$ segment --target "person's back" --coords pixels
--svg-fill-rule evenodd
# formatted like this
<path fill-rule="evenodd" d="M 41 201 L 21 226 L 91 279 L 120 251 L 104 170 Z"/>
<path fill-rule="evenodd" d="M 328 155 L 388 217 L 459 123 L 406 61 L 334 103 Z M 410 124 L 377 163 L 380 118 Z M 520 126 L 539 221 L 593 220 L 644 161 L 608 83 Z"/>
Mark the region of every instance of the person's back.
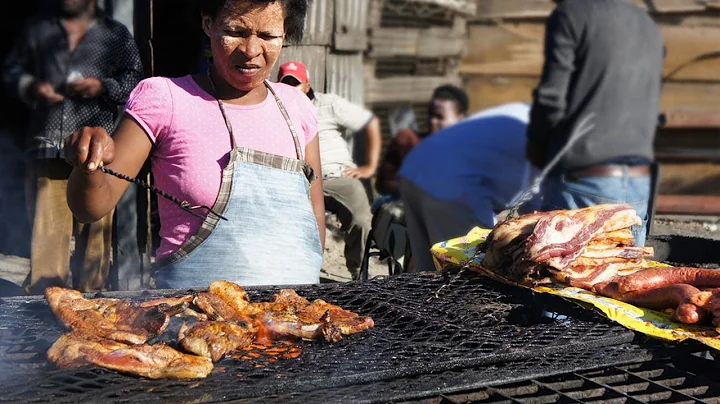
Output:
<path fill-rule="evenodd" d="M 473 226 L 492 227 L 495 222 L 495 215 L 505 208 L 529 182 L 532 170 L 524 155 L 529 108 L 527 104 L 513 103 L 486 110 L 442 130 L 420 142 L 405 158 L 399 173 L 401 198 L 405 206 L 405 214 L 415 270 L 433 270 L 432 258 L 429 251 L 433 244 L 466 234 Z"/>
<path fill-rule="evenodd" d="M 512 103 L 485 110 L 471 116 L 463 121 L 445 129 L 419 143 L 406 157 L 399 174 L 438 199 L 457 201 L 465 201 L 472 206 L 473 200 L 478 201 L 484 199 L 492 201 L 492 210 L 502 210 L 506 205 L 528 181 L 530 167 L 524 155 L 529 108 L 526 104 Z M 481 216 L 489 217 L 487 211 Z"/>
<path fill-rule="evenodd" d="M 553 52 L 546 52 L 547 61 L 542 85 L 536 90 L 529 135 L 548 139 L 547 161 L 563 147 L 578 121 L 590 113 L 596 113 L 594 133 L 578 141 L 560 162 L 558 172 L 626 158 L 639 159 L 649 162 L 653 159 L 653 144 L 661 87 L 664 51 L 662 36 L 657 26 L 648 14 L 627 0 L 563 0 L 548 21 L 548 31 L 554 33 L 548 40 L 548 45 L 553 47 Z"/>

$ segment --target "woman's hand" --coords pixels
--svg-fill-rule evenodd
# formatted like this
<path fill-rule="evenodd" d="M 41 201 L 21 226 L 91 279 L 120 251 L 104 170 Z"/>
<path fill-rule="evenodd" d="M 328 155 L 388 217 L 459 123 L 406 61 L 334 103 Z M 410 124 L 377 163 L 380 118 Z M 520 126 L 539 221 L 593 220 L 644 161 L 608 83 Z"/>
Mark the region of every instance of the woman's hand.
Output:
<path fill-rule="evenodd" d="M 112 163 L 115 157 L 115 145 L 112 138 L 103 127 L 83 127 L 83 128 L 69 136 L 65 140 L 64 153 L 66 161 L 71 165 L 82 169 L 87 172 L 91 173 L 97 170 L 100 165 L 106 165 Z"/>

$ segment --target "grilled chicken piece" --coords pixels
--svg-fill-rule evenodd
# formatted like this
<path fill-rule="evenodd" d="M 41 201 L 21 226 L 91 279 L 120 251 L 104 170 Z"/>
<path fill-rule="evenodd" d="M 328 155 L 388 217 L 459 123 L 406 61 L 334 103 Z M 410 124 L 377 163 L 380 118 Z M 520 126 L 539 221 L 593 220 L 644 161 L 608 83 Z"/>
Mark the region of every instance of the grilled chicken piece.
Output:
<path fill-rule="evenodd" d="M 240 314 L 231 306 L 218 296 L 211 293 L 202 292 L 197 294 L 192 303 L 206 314 L 210 320 L 227 321 L 237 321 L 241 320 Z"/>
<path fill-rule="evenodd" d="M 176 313 L 180 308 L 163 305 L 158 305 L 147 307 L 141 307 L 134 303 L 118 299 L 106 298 L 86 299 L 79 291 L 58 287 L 51 287 L 46 289 L 45 295 L 51 309 L 61 323 L 71 329 L 118 341 L 136 344 L 144 343 L 147 339 L 160 333 L 167 327 L 170 316 Z"/>
<path fill-rule="evenodd" d="M 336 342 L 342 339 L 342 335 L 347 335 L 359 332 L 374 326 L 373 320 L 328 303 L 322 300 L 316 300 L 311 303 L 291 289 L 283 289 L 277 294 L 272 302 L 251 303 L 245 291 L 238 285 L 225 281 L 215 281 L 210 284 L 209 289 L 210 293 L 219 297 L 238 314 L 239 318 L 249 324 L 256 333 L 256 339 L 259 343 L 269 337 L 268 332 L 273 335 L 283 337 L 296 337 L 308 340 L 318 339 L 324 337 L 327 341 Z"/>
<path fill-rule="evenodd" d="M 253 303 L 260 311 L 291 312 L 297 312 L 311 304 L 306 298 L 299 296 L 293 289 L 281 289 L 279 293 L 275 295 L 273 302 L 265 302 Z"/>
<path fill-rule="evenodd" d="M 109 369 L 154 379 L 167 378 L 173 379 L 196 378 L 204 378 L 212 371 L 213 365 L 210 359 L 193 355 L 184 354 L 164 344 L 150 345 L 128 345 L 103 339 L 96 336 L 78 332 L 71 332 L 60 337 L 53 345 L 48 352 L 48 358 L 54 363 L 61 367 L 86 365 L 91 364 Z"/>
<path fill-rule="evenodd" d="M 374 327 L 374 321 L 369 316 L 361 316 L 356 313 L 349 311 L 320 299 L 316 299 L 308 306 L 298 313 L 298 318 L 304 323 L 318 322 L 322 323 L 321 331 L 326 340 L 332 342 L 336 342 L 343 338 L 341 335 L 351 335 L 368 329 Z"/>
<path fill-rule="evenodd" d="M 239 315 L 244 316 L 255 314 L 261 309 L 256 307 L 250 302 L 246 291 L 240 286 L 234 283 L 227 281 L 213 281 L 208 288 L 208 292 L 220 298 Z"/>
<path fill-rule="evenodd" d="M 296 311 L 291 310 L 279 311 L 265 311 L 264 316 L 265 323 L 275 335 L 292 336 L 308 340 L 323 338 L 330 342 L 337 342 L 342 339 L 342 335 L 354 334 L 373 327 L 374 323 L 370 317 L 362 316 L 319 299 Z"/>
<path fill-rule="evenodd" d="M 203 357 L 209 358 L 214 362 L 221 360 L 227 353 L 242 348 L 251 344 L 253 340 L 254 333 L 249 327 L 229 322 L 215 321 L 209 321 L 207 322 L 200 322 L 189 328 L 181 331 L 180 340 L 180 345 L 187 351 Z"/>

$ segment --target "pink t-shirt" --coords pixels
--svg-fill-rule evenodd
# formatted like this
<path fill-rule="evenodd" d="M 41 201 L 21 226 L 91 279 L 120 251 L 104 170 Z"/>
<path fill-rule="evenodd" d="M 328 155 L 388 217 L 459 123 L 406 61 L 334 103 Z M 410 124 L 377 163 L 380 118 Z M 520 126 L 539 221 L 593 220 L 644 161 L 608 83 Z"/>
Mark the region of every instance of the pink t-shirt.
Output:
<path fill-rule="evenodd" d="M 129 96 L 125 111 L 141 125 L 154 145 L 151 155 L 152 171 L 156 187 L 171 195 L 197 205 L 213 206 L 219 193 L 222 170 L 228 163 L 231 148 L 230 137 L 216 99 L 200 88 L 190 75 L 178 78 L 153 77 L 141 81 Z M 292 136 L 272 94 L 268 90 L 268 97 L 259 104 L 247 106 L 224 104 L 233 129 L 238 146 L 292 158 L 297 158 Z M 157 258 L 161 259 L 175 252 L 201 226 L 202 220 L 187 213 L 165 198 L 159 197 L 160 231 L 161 243 L 157 251 Z M 304 148 L 317 134 L 318 125 L 315 109 L 308 97 L 296 88 L 282 84 L 272 83 L 273 88 L 287 110 Z M 207 212 L 199 211 L 203 216 Z"/>

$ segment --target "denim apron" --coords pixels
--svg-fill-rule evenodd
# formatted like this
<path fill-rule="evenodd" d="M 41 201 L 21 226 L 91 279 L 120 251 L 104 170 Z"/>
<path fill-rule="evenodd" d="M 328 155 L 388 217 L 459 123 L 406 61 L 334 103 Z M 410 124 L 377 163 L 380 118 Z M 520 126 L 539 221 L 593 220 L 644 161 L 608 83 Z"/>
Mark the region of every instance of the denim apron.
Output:
<path fill-rule="evenodd" d="M 295 145 L 297 160 L 236 146 L 236 140 L 222 101 L 217 102 L 229 132 L 232 148 L 228 165 L 223 169 L 221 186 L 218 197 L 212 208 L 229 220 L 223 221 L 211 213 L 207 216 L 198 232 L 187 240 L 178 251 L 158 263 L 155 273 L 156 287 L 170 289 L 205 288 L 214 280 L 228 280 L 244 286 L 257 285 L 290 285 L 318 283 L 323 257 L 317 222 L 309 196 L 310 183 L 315 179 L 312 168 L 304 161 L 300 140 L 285 107 L 269 83 L 265 82 L 289 128 Z M 212 90 L 217 93 L 211 79 Z"/>

